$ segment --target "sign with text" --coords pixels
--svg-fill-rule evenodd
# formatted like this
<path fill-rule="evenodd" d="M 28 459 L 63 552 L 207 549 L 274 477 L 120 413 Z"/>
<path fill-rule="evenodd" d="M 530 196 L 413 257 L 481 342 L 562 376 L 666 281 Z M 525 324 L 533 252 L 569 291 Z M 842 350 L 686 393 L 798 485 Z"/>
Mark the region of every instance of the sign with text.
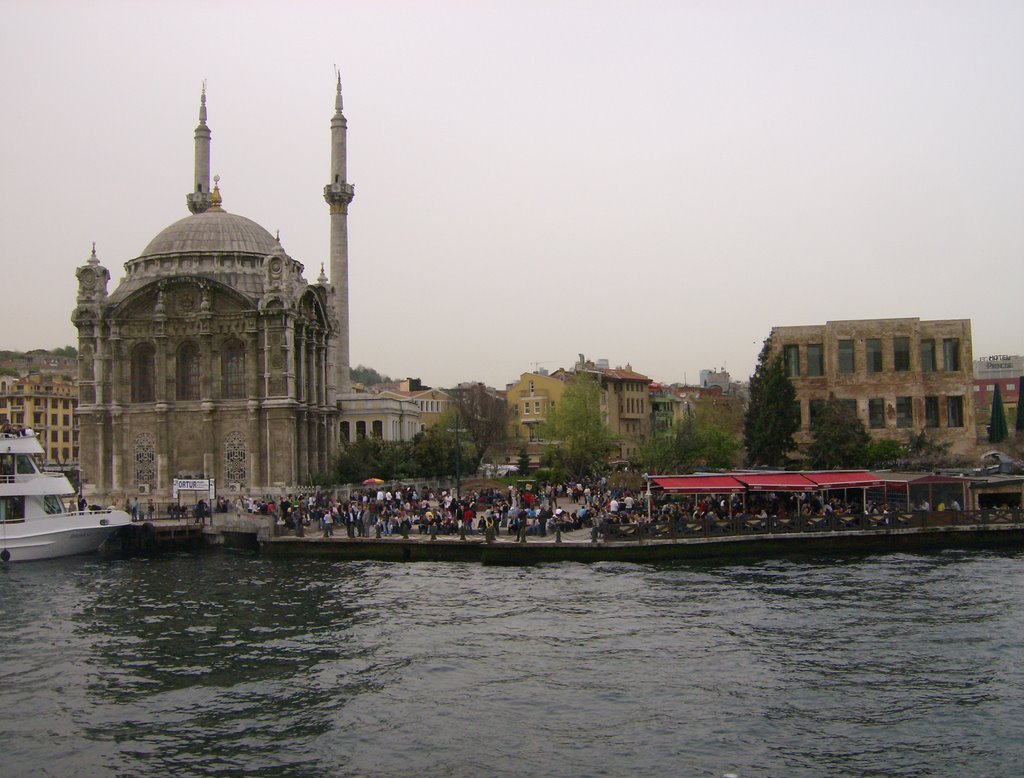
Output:
<path fill-rule="evenodd" d="M 211 500 L 214 498 L 214 490 L 215 486 L 214 479 L 172 479 L 172 497 L 176 499 L 180 492 L 204 492 L 208 493 Z"/>

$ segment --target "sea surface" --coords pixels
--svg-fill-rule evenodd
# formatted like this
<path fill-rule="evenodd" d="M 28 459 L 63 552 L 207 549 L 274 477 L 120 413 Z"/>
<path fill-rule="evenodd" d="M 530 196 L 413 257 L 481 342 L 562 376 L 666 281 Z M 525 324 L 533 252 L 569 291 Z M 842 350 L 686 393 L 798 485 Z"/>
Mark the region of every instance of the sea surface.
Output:
<path fill-rule="evenodd" d="M 715 565 L 561 564 L 528 568 L 490 568 L 469 564 L 399 564 L 280 560 L 215 552 L 153 559 L 109 560 L 88 557 L 0 566 L 0 776 L 331 776 L 335 775 L 580 776 L 1012 776 L 1024 773 L 1024 555 L 965 552 Z"/>

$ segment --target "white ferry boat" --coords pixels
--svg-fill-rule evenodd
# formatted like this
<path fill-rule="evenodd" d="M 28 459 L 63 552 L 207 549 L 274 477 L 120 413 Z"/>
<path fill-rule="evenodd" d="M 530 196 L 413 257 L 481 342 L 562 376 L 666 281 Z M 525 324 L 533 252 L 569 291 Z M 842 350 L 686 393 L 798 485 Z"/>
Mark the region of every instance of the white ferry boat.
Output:
<path fill-rule="evenodd" d="M 19 433 L 0 433 L 0 562 L 47 559 L 97 551 L 102 542 L 121 527 L 130 523 L 130 516 L 122 510 L 73 510 L 64 500 L 75 496 L 73 486 L 63 474 L 41 472 L 35 457 L 44 453 L 40 442 L 29 429 Z"/>

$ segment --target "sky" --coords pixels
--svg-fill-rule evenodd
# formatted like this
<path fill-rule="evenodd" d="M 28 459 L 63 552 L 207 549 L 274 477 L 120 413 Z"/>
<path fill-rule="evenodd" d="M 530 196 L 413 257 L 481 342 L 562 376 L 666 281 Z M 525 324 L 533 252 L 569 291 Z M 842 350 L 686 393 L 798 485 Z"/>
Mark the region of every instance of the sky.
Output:
<path fill-rule="evenodd" d="M 396 378 L 411 376 L 438 387 L 474 379 L 501 388 L 524 372 L 572 366 L 579 353 L 633 369 L 661 382 L 696 381 L 701 368 L 724 368 L 745 381 L 772 326 L 880 317 L 971 318 L 975 356 L 1024 353 L 1024 141 L 1024 2 L 665 1 L 356 2 L 13 2 L 1 0 L 0 67 L 6 111 L 0 129 L 6 305 L 0 307 L 0 348 L 25 349 L 74 345 L 75 270 L 95 247 L 116 288 L 124 267 L 161 229 L 187 215 L 199 97 L 206 81 L 213 173 L 220 174 L 224 208 L 274 230 L 313 283 L 328 260 L 329 129 L 339 68 L 348 122 L 348 174 L 357 194 L 349 212 L 351 360 Z"/>

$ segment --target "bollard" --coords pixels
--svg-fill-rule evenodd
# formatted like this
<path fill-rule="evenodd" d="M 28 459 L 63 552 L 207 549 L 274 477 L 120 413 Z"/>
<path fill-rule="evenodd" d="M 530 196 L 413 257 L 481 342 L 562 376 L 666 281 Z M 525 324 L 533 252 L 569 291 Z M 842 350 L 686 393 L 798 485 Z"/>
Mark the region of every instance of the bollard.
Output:
<path fill-rule="evenodd" d="M 595 523 L 591 528 L 591 543 L 596 544 L 598 540 L 599 531 L 597 526 Z"/>
<path fill-rule="evenodd" d="M 560 524 L 556 524 L 556 538 L 555 540 L 556 544 L 560 544 L 562 541 Z"/>

